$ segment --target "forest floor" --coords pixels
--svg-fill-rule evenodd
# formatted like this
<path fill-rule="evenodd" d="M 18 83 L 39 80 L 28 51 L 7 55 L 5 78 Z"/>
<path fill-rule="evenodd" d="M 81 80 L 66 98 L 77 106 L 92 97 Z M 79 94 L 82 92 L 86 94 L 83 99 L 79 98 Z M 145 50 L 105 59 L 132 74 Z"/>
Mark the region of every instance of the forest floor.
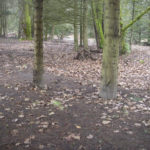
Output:
<path fill-rule="evenodd" d="M 31 42 L 23 41 L 19 41 L 12 39 L 0 39 L 0 150 L 80 150 L 150 150 L 150 47 L 138 46 L 133 46 L 132 52 L 128 55 L 120 57 L 119 68 L 118 98 L 115 100 L 104 100 L 99 98 L 99 94 L 101 67 L 101 54 L 95 54 L 99 59 L 95 61 L 89 60 L 80 61 L 74 59 L 75 53 L 73 50 L 73 45 L 61 42 L 44 42 L 44 63 L 45 71 L 42 89 L 34 87 L 32 81 L 33 43 Z"/>

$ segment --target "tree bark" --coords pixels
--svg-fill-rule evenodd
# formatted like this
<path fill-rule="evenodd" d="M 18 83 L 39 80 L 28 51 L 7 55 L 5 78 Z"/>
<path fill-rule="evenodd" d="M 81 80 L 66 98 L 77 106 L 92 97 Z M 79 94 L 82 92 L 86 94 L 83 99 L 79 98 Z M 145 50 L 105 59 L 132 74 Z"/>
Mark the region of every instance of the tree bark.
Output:
<path fill-rule="evenodd" d="M 83 0 L 83 39 L 84 49 L 88 49 L 88 36 L 87 25 L 88 23 L 87 22 L 88 8 L 88 4 L 87 0 Z"/>
<path fill-rule="evenodd" d="M 105 0 L 105 14 L 104 21 L 105 19 L 104 25 L 105 37 L 105 41 L 103 53 L 102 72 L 102 78 L 101 87 L 100 96 L 105 99 L 115 99 L 117 96 L 117 88 L 118 70 L 118 66 L 119 48 L 120 28 L 120 0 Z"/>
<path fill-rule="evenodd" d="M 132 22 L 134 20 L 135 14 L 135 0 L 132 0 Z M 133 27 L 131 27 L 130 38 L 130 47 L 132 45 L 133 31 Z"/>
<path fill-rule="evenodd" d="M 50 40 L 54 40 L 55 29 L 55 25 L 53 24 L 51 28 Z"/>
<path fill-rule="evenodd" d="M 103 48 L 104 42 L 104 35 L 102 26 L 103 22 L 103 0 L 91 0 L 92 11 L 94 26 L 96 40 L 97 44 L 97 48 L 100 49 L 98 48 Z"/>
<path fill-rule="evenodd" d="M 148 45 L 150 45 L 150 11 L 149 13 L 149 21 L 148 34 Z"/>
<path fill-rule="evenodd" d="M 128 29 L 129 28 L 135 23 L 139 20 L 147 13 L 150 11 L 150 7 L 149 7 L 146 9 L 140 14 L 132 21 L 127 25 L 124 27 L 122 27 L 121 31 L 120 46 L 120 54 L 125 54 L 126 52 L 125 42 L 125 38 L 126 32 Z"/>
<path fill-rule="evenodd" d="M 0 5 L 0 36 L 6 37 L 7 33 L 7 14 L 8 16 L 7 11 L 7 0 L 1 0 Z"/>
<path fill-rule="evenodd" d="M 77 0 L 74 0 L 74 50 L 77 51 L 78 51 L 78 16 L 77 18 L 78 12 L 78 5 Z"/>
<path fill-rule="evenodd" d="M 80 9 L 80 47 L 84 46 L 83 45 L 83 0 L 81 0 Z"/>
<path fill-rule="evenodd" d="M 30 1 L 29 0 L 25 0 L 25 16 L 24 21 L 25 27 L 24 31 L 25 31 L 26 40 L 28 40 L 32 39 L 31 25 L 31 18 L 30 14 L 29 3 Z"/>
<path fill-rule="evenodd" d="M 34 61 L 33 77 L 33 81 L 35 85 L 40 86 L 40 85 L 42 81 L 43 71 L 44 71 L 43 66 L 43 18 L 42 20 L 43 16 L 43 0 L 35 0 L 35 29 L 34 27 L 35 31 L 35 45 L 34 54 L 35 52 Z"/>

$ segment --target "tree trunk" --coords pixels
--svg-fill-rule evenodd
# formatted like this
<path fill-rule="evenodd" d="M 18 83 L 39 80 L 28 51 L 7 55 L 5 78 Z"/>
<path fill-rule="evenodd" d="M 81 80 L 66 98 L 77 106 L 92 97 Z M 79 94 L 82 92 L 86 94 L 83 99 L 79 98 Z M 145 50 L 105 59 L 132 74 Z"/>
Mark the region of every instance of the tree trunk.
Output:
<path fill-rule="evenodd" d="M 55 29 L 55 25 L 53 24 L 51 28 L 50 40 L 54 40 Z"/>
<path fill-rule="evenodd" d="M 0 5 L 0 36 L 6 37 L 7 33 L 7 0 L 1 0 Z"/>
<path fill-rule="evenodd" d="M 139 24 L 138 29 L 139 27 L 138 31 L 139 39 L 138 38 L 138 43 L 141 44 L 141 37 L 142 31 L 141 30 L 141 26 Z"/>
<path fill-rule="evenodd" d="M 88 36 L 87 25 L 88 23 L 87 22 L 88 8 L 88 4 L 87 0 L 83 0 L 83 39 L 84 49 L 88 49 Z"/>
<path fill-rule="evenodd" d="M 29 6 L 29 2 L 31 1 L 27 0 L 25 2 L 25 16 L 24 21 L 25 27 L 24 31 L 25 29 L 25 35 L 27 40 L 28 40 L 32 39 L 31 26 L 31 18 L 30 13 L 29 9 L 30 11 Z"/>
<path fill-rule="evenodd" d="M 95 34 L 97 45 L 98 50 L 99 48 L 103 48 L 104 42 L 104 37 L 102 25 L 103 21 L 103 0 L 93 0 L 91 1 L 92 11 L 94 26 Z"/>
<path fill-rule="evenodd" d="M 83 0 L 81 0 L 80 9 L 80 47 L 84 46 L 83 45 Z"/>
<path fill-rule="evenodd" d="M 105 41 L 103 53 L 102 72 L 102 78 L 101 87 L 100 96 L 105 99 L 115 99 L 117 96 L 117 88 L 118 70 L 118 65 L 119 47 L 120 28 L 120 0 L 105 0 L 105 15 L 104 19 L 105 21 L 104 25 L 105 37 Z"/>
<path fill-rule="evenodd" d="M 0 38 L 2 35 L 2 1 L 0 4 Z"/>
<path fill-rule="evenodd" d="M 135 23 L 139 20 L 147 13 L 150 11 L 150 7 L 149 7 L 146 9 L 132 21 L 130 23 L 124 27 L 122 27 L 121 32 L 120 47 L 120 54 L 125 54 L 126 53 L 125 40 L 126 31 Z"/>
<path fill-rule="evenodd" d="M 19 39 L 24 37 L 23 33 L 24 35 L 23 22 L 24 13 L 23 15 L 24 9 L 24 1 L 22 0 L 23 1 L 19 0 L 18 0 L 18 4 L 19 16 L 19 22 L 18 33 L 18 37 Z"/>
<path fill-rule="evenodd" d="M 33 77 L 33 81 L 37 86 L 41 86 L 40 85 L 42 81 L 42 77 L 44 69 L 43 68 L 43 0 L 35 0 L 35 28 L 34 27 L 35 31 L 35 45 L 34 54 L 35 52 L 34 61 Z"/>
<path fill-rule="evenodd" d="M 149 21 L 148 34 L 148 45 L 150 45 L 150 11 L 149 13 Z"/>
<path fill-rule="evenodd" d="M 132 0 L 132 22 L 134 20 L 135 12 L 135 0 Z M 131 27 L 130 38 L 130 47 L 132 45 L 133 31 L 133 27 Z"/>
<path fill-rule="evenodd" d="M 78 51 L 78 16 L 77 18 L 78 12 L 78 5 L 77 0 L 74 0 L 74 50 L 77 51 Z"/>

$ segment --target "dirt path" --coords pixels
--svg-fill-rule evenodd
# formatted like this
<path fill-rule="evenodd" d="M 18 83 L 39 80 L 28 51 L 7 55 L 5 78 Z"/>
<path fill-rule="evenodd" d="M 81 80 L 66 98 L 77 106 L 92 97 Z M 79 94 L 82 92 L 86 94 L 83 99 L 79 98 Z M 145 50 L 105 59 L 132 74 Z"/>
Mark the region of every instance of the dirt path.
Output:
<path fill-rule="evenodd" d="M 33 49 L 33 44 L 29 42 L 19 42 L 16 40 L 3 40 L 0 44 L 0 129 L 0 150 L 36 150 L 40 149 L 47 150 L 150 150 L 150 79 L 150 57 L 147 53 L 147 50 L 134 50 L 130 55 L 120 57 L 119 72 L 119 86 L 118 99 L 106 101 L 98 97 L 99 91 L 99 83 L 101 64 L 101 55 L 97 61 L 86 60 L 84 61 L 78 61 L 73 59 L 75 55 L 73 51 L 73 45 L 66 43 L 46 42 L 44 43 L 45 71 L 43 84 L 45 89 L 40 89 L 32 87 L 32 71 Z"/>

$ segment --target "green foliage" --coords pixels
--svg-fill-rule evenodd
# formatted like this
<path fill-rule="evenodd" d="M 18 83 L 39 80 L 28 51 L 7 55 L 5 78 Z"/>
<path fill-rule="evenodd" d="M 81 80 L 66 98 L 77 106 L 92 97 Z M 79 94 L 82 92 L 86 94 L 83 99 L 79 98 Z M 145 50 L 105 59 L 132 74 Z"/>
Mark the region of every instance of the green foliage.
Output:
<path fill-rule="evenodd" d="M 63 39 L 65 35 L 66 36 L 67 36 L 73 33 L 73 29 L 72 25 L 68 24 L 63 24 L 61 25 L 57 25 L 55 29 L 55 33 L 59 39 Z"/>

